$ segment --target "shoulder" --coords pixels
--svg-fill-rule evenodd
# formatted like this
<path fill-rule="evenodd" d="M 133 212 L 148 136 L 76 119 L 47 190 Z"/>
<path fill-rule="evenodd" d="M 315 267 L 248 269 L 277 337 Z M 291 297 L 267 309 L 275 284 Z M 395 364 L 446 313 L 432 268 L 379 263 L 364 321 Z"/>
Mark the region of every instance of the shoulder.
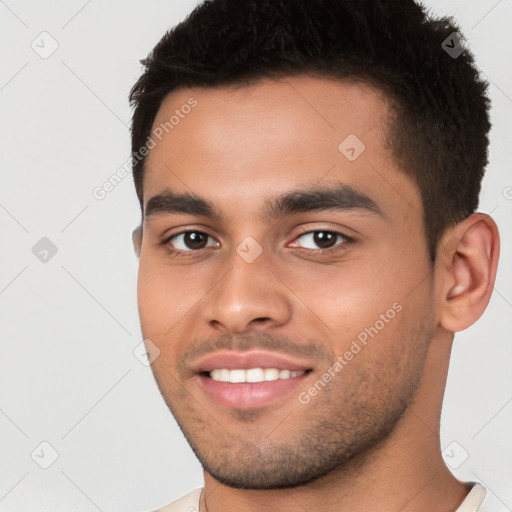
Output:
<path fill-rule="evenodd" d="M 185 496 L 174 502 L 166 506 L 153 512 L 199 512 L 199 503 L 202 487 L 191 492 Z"/>
<path fill-rule="evenodd" d="M 473 483 L 470 491 L 463 502 L 457 510 L 456 512 L 476 512 L 480 510 L 480 507 L 486 495 L 486 490 L 481 484 L 477 483 Z"/>
<path fill-rule="evenodd" d="M 495 501 L 493 494 L 488 492 L 482 484 L 478 483 L 472 482 L 472 487 L 465 500 L 455 512 L 501 512 L 508 511 L 511 509 L 503 508 L 503 502 Z"/>

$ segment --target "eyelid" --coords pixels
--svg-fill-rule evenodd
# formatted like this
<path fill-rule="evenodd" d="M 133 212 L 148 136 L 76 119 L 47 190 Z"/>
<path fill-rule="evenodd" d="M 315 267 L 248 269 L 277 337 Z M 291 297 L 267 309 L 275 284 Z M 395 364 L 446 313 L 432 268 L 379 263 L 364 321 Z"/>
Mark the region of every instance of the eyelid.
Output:
<path fill-rule="evenodd" d="M 174 227 L 166 230 L 158 237 L 164 242 L 175 236 L 176 236 L 192 232 L 197 232 L 205 234 L 212 238 L 217 238 L 210 233 L 210 228 L 206 226 L 202 225 L 190 225 L 185 225 Z"/>
<path fill-rule="evenodd" d="M 333 247 L 315 249 L 305 248 L 298 246 L 303 252 L 308 252 L 314 254 L 328 254 L 344 250 L 346 246 L 350 245 L 355 241 L 354 238 L 337 229 L 322 227 L 301 227 L 297 235 L 292 239 L 295 241 L 302 236 L 319 232 L 329 232 L 342 237 L 344 240 L 335 244 Z M 189 233 L 201 233 L 214 240 L 217 245 L 213 247 L 217 247 L 221 244 L 216 238 L 203 228 L 194 228 L 192 227 L 168 234 L 159 244 L 166 247 L 169 252 L 175 256 L 192 256 L 200 253 L 204 250 L 212 247 L 210 244 L 200 249 L 194 250 L 195 249 L 186 250 L 170 247 L 170 241 L 175 237 Z"/>
<path fill-rule="evenodd" d="M 359 234 L 360 233 L 352 228 L 345 227 L 340 225 L 332 226 L 325 226 L 325 225 L 318 227 L 318 222 L 312 222 L 307 225 L 302 225 L 298 227 L 299 232 L 299 236 L 304 234 L 313 232 L 326 231 L 336 233 L 341 235 L 347 238 L 354 238 L 353 236 L 348 234 L 349 233 Z"/>
<path fill-rule="evenodd" d="M 210 234 L 202 232 L 197 231 L 193 231 L 190 233 L 200 233 L 201 235 L 205 235 L 207 239 L 216 240 Z M 183 236 L 188 234 L 191 232 L 182 232 L 184 233 L 179 233 L 172 236 L 171 239 L 175 237 Z M 219 242 L 215 241 L 216 244 L 219 244 L 217 243 Z M 206 246 L 212 246 L 210 245 L 206 244 L 208 245 Z"/>
<path fill-rule="evenodd" d="M 203 229 L 189 228 L 166 235 L 160 243 L 161 245 L 168 246 L 173 238 L 191 233 L 200 233 L 211 239 L 213 239 L 218 246 L 220 243 L 215 237 Z M 192 254 L 201 252 L 202 250 L 213 246 L 208 245 L 200 249 L 195 250 L 191 249 L 187 250 L 179 249 L 172 249 L 171 252 L 181 254 L 185 253 L 187 254 L 192 253 Z"/>
<path fill-rule="evenodd" d="M 331 228 L 302 228 L 298 235 L 294 237 L 293 241 L 295 241 L 301 237 L 305 235 L 310 234 L 321 232 L 327 232 L 335 234 L 336 236 L 340 236 L 345 240 L 336 244 L 332 247 L 324 249 L 319 249 L 301 248 L 307 251 L 314 253 L 318 252 L 325 253 L 333 252 L 338 250 L 342 250 L 342 246 L 346 246 L 352 244 L 350 243 L 356 242 L 354 238 L 337 229 Z"/>

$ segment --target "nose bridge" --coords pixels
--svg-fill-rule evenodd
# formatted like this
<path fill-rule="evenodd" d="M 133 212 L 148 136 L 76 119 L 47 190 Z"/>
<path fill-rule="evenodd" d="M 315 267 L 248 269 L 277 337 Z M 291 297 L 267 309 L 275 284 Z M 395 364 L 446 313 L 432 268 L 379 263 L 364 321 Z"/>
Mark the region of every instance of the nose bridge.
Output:
<path fill-rule="evenodd" d="M 213 288 L 205 313 L 210 324 L 219 326 L 232 332 L 242 332 L 248 328 L 254 320 L 258 320 L 258 324 L 264 323 L 270 325 L 278 325 L 287 321 L 291 313 L 291 308 L 286 292 L 286 288 L 268 268 L 272 263 L 271 258 L 255 240 L 248 237 L 234 249 L 224 261 L 223 276 L 218 284 Z"/>

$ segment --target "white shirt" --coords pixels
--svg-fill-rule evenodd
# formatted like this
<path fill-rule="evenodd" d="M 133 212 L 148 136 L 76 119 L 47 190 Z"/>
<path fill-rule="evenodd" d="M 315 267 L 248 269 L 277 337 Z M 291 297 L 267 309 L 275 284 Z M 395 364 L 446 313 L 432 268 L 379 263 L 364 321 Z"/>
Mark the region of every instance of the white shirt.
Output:
<path fill-rule="evenodd" d="M 493 512 L 488 508 L 488 504 L 486 499 L 486 489 L 480 484 L 476 483 L 459 507 L 457 508 L 455 512 Z M 199 508 L 199 503 L 202 489 L 196 489 L 182 498 L 154 512 L 198 512 Z"/>

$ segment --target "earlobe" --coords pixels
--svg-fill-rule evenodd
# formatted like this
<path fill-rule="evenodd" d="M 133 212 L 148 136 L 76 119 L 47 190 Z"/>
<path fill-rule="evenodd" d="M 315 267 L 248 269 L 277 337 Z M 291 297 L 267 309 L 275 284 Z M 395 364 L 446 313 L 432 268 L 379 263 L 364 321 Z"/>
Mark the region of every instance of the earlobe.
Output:
<path fill-rule="evenodd" d="M 452 332 L 462 331 L 477 321 L 485 310 L 490 299 L 495 281 L 499 254 L 499 236 L 497 227 L 493 219 L 485 214 L 478 213 L 470 216 L 450 230 L 443 241 L 443 263 L 441 273 L 443 282 L 441 286 L 440 307 L 440 323 L 446 329 Z"/>
<path fill-rule="evenodd" d="M 132 240 L 134 251 L 137 257 L 137 259 L 140 255 L 140 252 L 141 248 L 143 231 L 141 225 L 140 225 L 134 229 L 132 233 Z"/>

